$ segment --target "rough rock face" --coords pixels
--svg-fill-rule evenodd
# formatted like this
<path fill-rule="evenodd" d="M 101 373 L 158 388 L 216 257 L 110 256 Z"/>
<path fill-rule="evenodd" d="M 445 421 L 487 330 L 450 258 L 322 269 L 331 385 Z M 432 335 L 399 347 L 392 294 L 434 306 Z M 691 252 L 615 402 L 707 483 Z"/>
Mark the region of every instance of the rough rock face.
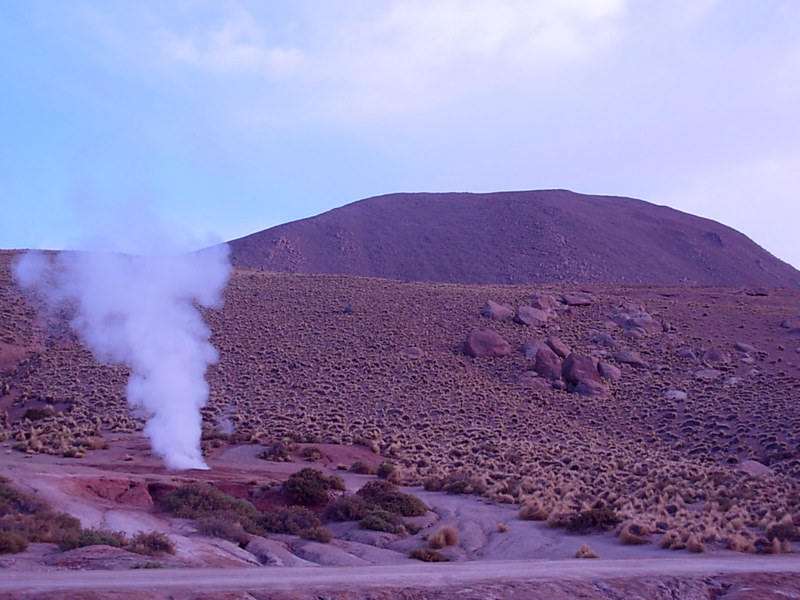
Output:
<path fill-rule="evenodd" d="M 800 272 L 763 250 L 741 233 L 713 221 L 635 199 L 582 195 L 563 190 L 486 193 L 393 194 L 361 200 L 314 217 L 268 229 L 231 242 L 232 262 L 237 267 L 300 273 L 325 273 L 420 281 L 489 284 L 521 284 L 542 282 L 617 283 L 800 287 Z"/>
<path fill-rule="evenodd" d="M 489 330 L 473 331 L 468 336 L 463 346 L 464 353 L 470 356 L 477 357 L 497 357 L 509 355 L 512 351 L 510 344 L 494 331 Z"/>

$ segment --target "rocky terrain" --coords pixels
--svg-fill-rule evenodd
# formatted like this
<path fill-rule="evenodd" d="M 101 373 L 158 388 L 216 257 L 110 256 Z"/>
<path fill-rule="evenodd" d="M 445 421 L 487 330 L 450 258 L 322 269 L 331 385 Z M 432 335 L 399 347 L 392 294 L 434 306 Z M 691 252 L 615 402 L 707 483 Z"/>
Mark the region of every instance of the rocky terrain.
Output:
<path fill-rule="evenodd" d="M 458 534 L 439 551 L 452 561 L 518 558 L 571 558 L 585 545 L 585 554 L 611 558 L 726 553 L 782 553 L 796 551 L 800 521 L 800 382 L 800 289 L 758 287 L 559 283 L 514 285 L 444 284 L 324 274 L 281 273 L 236 267 L 222 309 L 205 313 L 221 360 L 208 373 L 212 396 L 204 411 L 204 450 L 212 470 L 169 474 L 149 452 L 141 417 L 130 413 L 123 398 L 127 369 L 96 363 L 67 327 L 67 314 L 37 313 L 15 286 L 9 271 L 15 253 L 0 250 L 0 472 L 18 488 L 80 518 L 84 526 L 134 533 L 141 530 L 163 531 L 177 543 L 177 553 L 157 559 L 170 567 L 290 565 L 401 564 L 445 525 Z M 202 480 L 267 512 L 286 502 L 277 490 L 289 475 L 308 465 L 343 477 L 348 495 L 377 477 L 370 472 L 386 462 L 392 468 L 383 476 L 424 501 L 430 509 L 403 532 L 368 532 L 354 523 L 324 522 L 334 539 L 325 543 L 274 533 L 243 546 L 200 533 L 191 522 L 166 513 L 158 504 L 159 488 Z M 0 567 L 12 570 L 129 568 L 141 560 L 125 550 L 91 547 L 63 552 L 52 544 L 31 544 L 25 553 L 0 556 Z M 749 586 L 732 576 L 723 580 L 677 580 L 671 589 L 696 586 L 696 597 L 716 597 Z M 615 522 L 569 532 L 579 516 L 608 514 Z M 496 597 L 536 596 L 507 585 Z M 797 584 L 789 575 L 782 590 Z"/>
<path fill-rule="evenodd" d="M 583 195 L 564 190 L 484 193 L 392 194 L 358 201 L 322 214 L 255 233 L 230 243 L 235 266 L 283 272 L 341 274 L 416 281 L 488 284 L 517 284 L 565 282 L 664 285 L 781 286 L 800 287 L 800 272 L 777 259 L 737 231 L 713 221 L 639 200 L 628 198 Z"/>

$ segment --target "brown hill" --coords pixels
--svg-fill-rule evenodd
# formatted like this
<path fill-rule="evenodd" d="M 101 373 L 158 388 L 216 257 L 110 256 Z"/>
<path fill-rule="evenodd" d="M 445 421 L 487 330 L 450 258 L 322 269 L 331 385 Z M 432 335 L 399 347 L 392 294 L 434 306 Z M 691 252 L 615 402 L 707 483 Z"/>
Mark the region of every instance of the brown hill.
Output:
<path fill-rule="evenodd" d="M 563 190 L 480 193 L 400 193 L 365 199 L 314 217 L 274 227 L 231 242 L 234 265 L 280 272 L 342 274 L 404 280 L 455 283 L 508 284 L 572 282 L 589 283 L 639 283 L 655 285 L 800 286 L 800 272 L 769 254 L 744 235 L 717 222 L 631 198 L 582 195 Z"/>

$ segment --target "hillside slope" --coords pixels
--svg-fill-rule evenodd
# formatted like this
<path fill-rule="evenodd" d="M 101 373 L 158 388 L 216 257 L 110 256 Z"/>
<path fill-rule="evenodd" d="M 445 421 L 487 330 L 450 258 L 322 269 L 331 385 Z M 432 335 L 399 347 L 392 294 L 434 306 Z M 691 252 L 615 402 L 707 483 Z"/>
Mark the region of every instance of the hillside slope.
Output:
<path fill-rule="evenodd" d="M 400 193 L 365 199 L 314 217 L 274 227 L 231 242 L 234 265 L 280 272 L 340 274 L 404 280 L 455 283 L 509 284 L 575 282 L 588 283 L 638 283 L 656 285 L 692 284 L 699 285 L 800 287 L 800 272 L 774 257 L 744 235 L 716 222 L 636 199 L 583 195 L 563 190 L 485 193 Z"/>

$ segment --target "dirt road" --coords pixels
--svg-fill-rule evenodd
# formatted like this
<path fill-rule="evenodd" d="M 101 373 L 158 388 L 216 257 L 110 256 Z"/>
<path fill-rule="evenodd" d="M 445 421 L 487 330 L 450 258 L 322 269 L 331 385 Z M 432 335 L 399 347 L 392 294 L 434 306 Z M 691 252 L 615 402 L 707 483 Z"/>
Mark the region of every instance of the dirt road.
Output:
<path fill-rule="evenodd" d="M 712 556 L 653 559 L 496 561 L 431 564 L 425 563 L 415 564 L 345 567 L 253 568 L 102 571 L 0 572 L 0 593 L 43 592 L 119 592 L 130 591 L 145 592 L 149 590 L 211 592 L 257 590 L 261 591 L 326 589 L 427 588 L 446 587 L 491 582 L 505 583 L 531 581 L 596 580 L 638 577 L 685 577 L 745 573 L 800 573 L 800 557 L 789 555 L 775 556 Z"/>

